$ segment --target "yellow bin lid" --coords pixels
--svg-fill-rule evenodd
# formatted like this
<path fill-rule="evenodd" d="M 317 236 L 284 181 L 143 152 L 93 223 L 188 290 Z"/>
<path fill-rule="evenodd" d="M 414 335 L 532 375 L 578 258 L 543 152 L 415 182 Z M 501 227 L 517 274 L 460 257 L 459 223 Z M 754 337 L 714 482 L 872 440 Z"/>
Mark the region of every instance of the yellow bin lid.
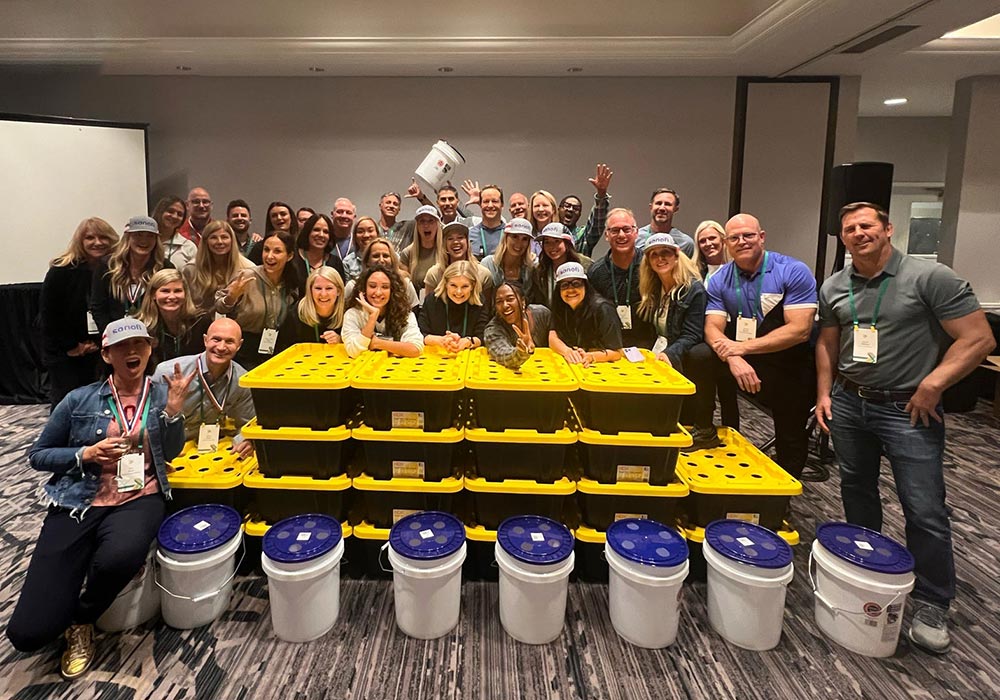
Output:
<path fill-rule="evenodd" d="M 576 539 L 581 542 L 593 544 L 605 544 L 606 540 L 605 532 L 588 527 L 584 525 L 579 525 L 573 532 Z"/>
<path fill-rule="evenodd" d="M 355 360 L 349 357 L 344 346 L 340 344 L 299 343 L 292 346 L 240 377 L 240 386 L 253 389 L 295 389 L 318 390 L 344 389 L 350 386 L 350 376 L 368 359 Z"/>
<path fill-rule="evenodd" d="M 270 528 L 272 526 L 264 521 L 253 520 L 249 516 L 244 522 L 243 529 L 246 534 L 255 537 L 263 537 Z M 345 521 L 341 523 L 343 535 L 345 539 L 351 536 L 353 529 L 350 524 Z"/>
<path fill-rule="evenodd" d="M 382 442 L 403 442 L 410 443 L 415 442 L 438 443 L 456 443 L 462 441 L 465 436 L 465 429 L 452 427 L 438 432 L 430 432 L 408 428 L 394 428 L 390 430 L 376 430 L 363 424 L 351 429 L 351 436 L 355 439 L 363 441 Z"/>
<path fill-rule="evenodd" d="M 365 491 L 443 493 L 455 493 L 461 491 L 463 487 L 463 477 L 449 477 L 437 482 L 405 477 L 399 477 L 386 480 L 380 480 L 363 474 L 353 479 L 353 486 L 356 490 Z"/>
<path fill-rule="evenodd" d="M 667 485 L 653 485 L 643 482 L 620 482 L 612 484 L 605 484 L 582 477 L 577 483 L 577 490 L 581 493 L 592 495 L 613 496 L 669 497 L 685 497 L 690 493 L 687 485 L 676 479 Z"/>
<path fill-rule="evenodd" d="M 465 477 L 465 489 L 471 492 L 482 493 L 543 495 L 557 496 L 573 494 L 576 490 L 576 483 L 564 477 L 552 484 L 542 483 L 530 480 L 523 480 L 509 479 L 496 482 L 492 482 L 480 477 Z"/>
<path fill-rule="evenodd" d="M 667 436 L 655 436 L 649 433 L 631 432 L 623 432 L 616 434 L 606 435 L 594 430 L 583 428 L 578 432 L 578 440 L 582 443 L 592 445 L 626 447 L 654 447 L 681 448 L 690 447 L 693 441 L 691 435 L 682 426 L 678 425 L 678 431 Z"/>
<path fill-rule="evenodd" d="M 676 474 L 696 493 L 723 495 L 751 495 L 794 496 L 802 493 L 802 484 L 733 429 L 724 427 L 718 432 L 722 444 L 716 448 L 688 452 L 682 451 L 677 461 Z"/>
<path fill-rule="evenodd" d="M 574 444 L 577 440 L 577 433 L 566 426 L 552 433 L 540 433 L 534 430 L 522 429 L 506 429 L 502 431 L 491 431 L 481 428 L 466 427 L 465 438 L 471 442 L 488 443 L 503 443 L 563 445 Z"/>
<path fill-rule="evenodd" d="M 437 347 L 425 347 L 423 355 L 414 358 L 394 357 L 383 351 L 363 353 L 371 357 L 351 377 L 351 386 L 358 389 L 409 391 L 458 391 L 464 387 L 464 379 L 469 351 L 463 351 L 457 354 L 448 354 Z"/>
<path fill-rule="evenodd" d="M 216 452 L 200 453 L 195 442 L 187 442 L 182 453 L 167 465 L 167 477 L 172 488 L 185 489 L 232 489 L 242 484 L 246 472 L 257 467 L 256 457 L 251 457 L 241 460 L 231 450 L 232 438 L 221 438 Z"/>
<path fill-rule="evenodd" d="M 496 542 L 497 532 L 495 529 L 488 529 L 481 525 L 467 525 L 465 527 L 467 539 L 471 541 L 494 543 Z"/>
<path fill-rule="evenodd" d="M 572 392 L 578 388 L 579 382 L 568 364 L 562 356 L 548 348 L 538 348 L 518 370 L 512 370 L 490 360 L 487 349 L 483 347 L 471 352 L 465 377 L 466 388 L 481 390 L 521 391 L 540 392 Z"/>
<path fill-rule="evenodd" d="M 695 385 L 676 370 L 665 363 L 658 361 L 652 353 L 644 349 L 639 349 L 644 358 L 643 362 L 634 363 L 623 357 L 617 361 L 596 363 L 586 368 L 581 365 L 571 365 L 571 369 L 576 375 L 582 390 L 594 392 L 612 393 L 676 395 L 691 395 L 695 393 Z"/>
<path fill-rule="evenodd" d="M 253 469 L 247 472 L 242 482 L 247 488 L 264 489 L 322 491 L 342 491 L 351 487 L 351 479 L 345 473 L 328 479 L 318 479 L 308 476 L 294 476 L 268 477 L 260 473 L 259 467 L 255 464 Z"/>
<path fill-rule="evenodd" d="M 260 426 L 254 418 L 242 428 L 242 433 L 245 438 L 253 440 L 313 441 L 331 442 L 342 441 L 351 437 L 351 431 L 344 426 L 333 427 L 327 430 L 314 430 L 309 428 L 293 427 L 285 427 L 274 429 L 267 429 Z"/>
<path fill-rule="evenodd" d="M 363 521 L 353 527 L 353 536 L 359 539 L 382 541 L 387 541 L 390 533 L 390 528 L 379 528 L 365 521 Z"/>

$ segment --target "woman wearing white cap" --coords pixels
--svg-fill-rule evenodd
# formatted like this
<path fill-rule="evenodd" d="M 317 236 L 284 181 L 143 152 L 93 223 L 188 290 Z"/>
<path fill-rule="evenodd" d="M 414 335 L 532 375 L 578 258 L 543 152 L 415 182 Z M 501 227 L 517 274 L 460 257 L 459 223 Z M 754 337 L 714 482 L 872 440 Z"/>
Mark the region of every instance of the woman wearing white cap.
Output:
<path fill-rule="evenodd" d="M 442 237 L 442 231 L 440 215 L 434 206 L 425 205 L 418 208 L 415 214 L 415 228 L 413 241 L 400 254 L 400 264 L 403 270 L 408 273 L 414 287 L 418 294 L 423 293 L 426 273 L 435 263 L 437 259 L 439 243 Z"/>
<path fill-rule="evenodd" d="M 553 302 L 552 313 L 552 329 L 549 334 L 549 346 L 564 357 L 570 363 L 588 366 L 596 362 L 616 361 L 622 357 L 622 330 L 619 318 L 611 304 L 592 289 L 582 266 L 578 263 L 569 262 L 562 265 L 557 269 L 555 279 L 558 296 Z"/>
<path fill-rule="evenodd" d="M 475 263 L 462 259 L 447 267 L 433 294 L 427 295 L 417 320 L 426 345 L 440 346 L 451 353 L 482 346 L 485 327 L 489 317 L 489 311 L 483 304 L 480 283 L 476 273 Z"/>
<path fill-rule="evenodd" d="M 492 276 L 489 270 L 479 263 L 470 250 L 469 229 L 464 223 L 454 221 L 444 226 L 437 252 L 436 262 L 426 273 L 424 286 L 425 298 L 435 293 L 446 269 L 455 262 L 466 261 L 472 265 L 475 276 L 479 279 L 480 294 L 486 307 L 491 308 L 494 290 Z"/>
<path fill-rule="evenodd" d="M 533 274 L 532 295 L 531 302 L 551 308 L 555 292 L 555 270 L 561 265 L 567 262 L 580 263 L 586 273 L 593 262 L 590 258 L 576 252 L 573 241 L 573 235 L 562 223 L 550 223 L 544 227 L 538 235 L 542 253 Z"/>
<path fill-rule="evenodd" d="M 712 351 L 704 342 L 704 329 L 707 295 L 694 262 L 683 253 L 673 237 L 668 232 L 651 235 L 645 242 L 640 270 L 640 289 L 641 301 L 637 311 L 640 317 L 652 323 L 656 330 L 658 337 L 653 349 L 658 359 L 672 365 L 696 384 L 696 393 L 693 401 L 685 401 L 681 421 L 693 425 L 694 449 L 704 449 L 718 445 L 718 438 L 712 422 L 714 407 L 714 384 L 712 380 Z"/>
<path fill-rule="evenodd" d="M 482 263 L 491 274 L 495 290 L 503 281 L 514 281 L 519 284 L 527 297 L 531 299 L 532 289 L 532 271 L 536 263 L 534 255 L 531 251 L 532 233 L 532 225 L 527 219 L 513 218 L 505 224 L 503 236 L 494 254 L 484 259 Z"/>
<path fill-rule="evenodd" d="M 152 382 L 145 372 L 151 350 L 151 340 L 144 325 L 136 319 L 123 319 L 111 322 L 104 331 L 102 357 L 112 370 L 109 379 L 72 390 L 57 406 L 28 455 L 33 469 L 52 473 L 45 490 L 49 506 L 16 606 L 5 631 L 15 648 L 28 652 L 37 650 L 65 634 L 67 649 L 61 660 L 61 674 L 71 680 L 87 671 L 96 654 L 92 627 L 143 565 L 165 511 L 165 498 L 171 498 L 165 464 L 179 454 L 184 444 L 183 400 L 194 375 L 182 376 L 178 366 L 165 384 Z"/>

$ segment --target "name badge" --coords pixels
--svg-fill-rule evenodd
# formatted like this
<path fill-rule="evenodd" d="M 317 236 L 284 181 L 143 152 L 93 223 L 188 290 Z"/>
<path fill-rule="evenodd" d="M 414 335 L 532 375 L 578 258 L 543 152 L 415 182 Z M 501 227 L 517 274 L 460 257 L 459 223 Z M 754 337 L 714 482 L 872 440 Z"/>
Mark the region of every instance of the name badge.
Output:
<path fill-rule="evenodd" d="M 855 327 L 853 335 L 853 360 L 857 362 L 861 362 L 873 364 L 877 362 L 878 346 L 878 340 L 877 329 L 873 328 L 865 328 Z"/>
<path fill-rule="evenodd" d="M 88 310 L 86 313 L 87 329 L 88 335 L 97 335 L 99 331 L 97 324 L 91 312 Z"/>
<path fill-rule="evenodd" d="M 736 341 L 740 342 L 756 338 L 757 322 L 756 318 L 750 318 L 738 317 L 736 325 Z"/>
<path fill-rule="evenodd" d="M 199 429 L 197 448 L 199 453 L 207 453 L 217 451 L 219 444 L 220 428 L 219 424 L 202 424 Z"/>
<path fill-rule="evenodd" d="M 258 350 L 259 354 L 272 355 L 275 349 L 278 335 L 277 329 L 271 328 L 267 328 L 263 330 Z"/>
<path fill-rule="evenodd" d="M 618 305 L 616 308 L 617 314 L 620 320 L 623 330 L 628 330 L 632 329 L 632 322 L 631 309 L 629 305 Z"/>
<path fill-rule="evenodd" d="M 139 452 L 134 452 L 125 455 L 119 460 L 117 470 L 116 481 L 118 492 L 129 492 L 143 489 L 145 478 L 145 459 L 143 453 Z"/>

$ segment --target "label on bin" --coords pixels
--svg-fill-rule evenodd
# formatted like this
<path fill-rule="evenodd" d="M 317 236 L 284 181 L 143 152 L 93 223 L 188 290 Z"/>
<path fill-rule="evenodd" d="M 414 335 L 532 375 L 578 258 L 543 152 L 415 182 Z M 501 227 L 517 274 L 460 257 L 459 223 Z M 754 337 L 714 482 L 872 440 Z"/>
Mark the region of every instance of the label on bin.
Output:
<path fill-rule="evenodd" d="M 640 465 L 627 465 L 623 464 L 617 466 L 616 479 L 619 482 L 641 482 L 648 483 L 650 476 L 650 466 Z"/>
<path fill-rule="evenodd" d="M 759 526 L 760 517 L 759 513 L 750 513 L 730 512 L 726 514 L 726 519 L 733 519 L 747 521 Z"/>
<path fill-rule="evenodd" d="M 415 429 L 424 430 L 424 412 L 400 411 L 393 411 L 391 414 L 391 428 Z"/>
<path fill-rule="evenodd" d="M 544 542 L 545 538 L 544 534 L 540 532 L 533 532 L 529 534 L 532 540 L 532 541 L 539 542 Z"/>
<path fill-rule="evenodd" d="M 874 549 L 870 543 L 864 541 L 856 540 L 855 539 L 854 544 L 860 549 L 870 551 Z"/>
<path fill-rule="evenodd" d="M 202 520 L 193 526 L 196 530 L 200 531 L 204 531 L 206 529 L 210 527 L 210 523 L 206 521 Z"/>
<path fill-rule="evenodd" d="M 430 538 L 434 536 L 434 532 L 430 529 L 426 529 L 419 532 L 422 539 L 426 539 Z"/>
<path fill-rule="evenodd" d="M 392 460 L 392 474 L 393 478 L 414 478 L 423 479 L 425 475 L 425 463 L 421 461 Z"/>
<path fill-rule="evenodd" d="M 296 536 L 297 541 L 308 541 L 311 537 L 311 532 L 301 532 Z"/>
<path fill-rule="evenodd" d="M 649 515 L 645 514 L 625 513 L 615 513 L 614 518 L 615 521 L 634 518 L 635 519 L 647 519 Z"/>
<path fill-rule="evenodd" d="M 745 537 L 740 537 L 735 540 L 746 547 L 755 545 L 754 541 L 749 538 Z"/>
<path fill-rule="evenodd" d="M 422 511 L 411 509 L 393 509 L 392 514 L 392 520 L 394 524 L 404 517 L 417 513 Z"/>

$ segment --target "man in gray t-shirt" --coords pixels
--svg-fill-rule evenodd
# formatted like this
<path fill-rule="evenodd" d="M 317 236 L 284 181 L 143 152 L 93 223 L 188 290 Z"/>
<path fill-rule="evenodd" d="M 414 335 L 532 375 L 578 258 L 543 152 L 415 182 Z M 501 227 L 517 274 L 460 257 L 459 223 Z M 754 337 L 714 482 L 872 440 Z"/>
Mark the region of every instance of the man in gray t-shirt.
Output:
<path fill-rule="evenodd" d="M 914 556 L 916 580 L 913 596 L 916 607 L 907 635 L 916 645 L 937 654 L 950 649 L 946 610 L 955 595 L 955 573 L 942 463 L 945 435 L 940 403 L 943 391 L 973 370 L 994 346 L 992 334 L 969 284 L 944 265 L 904 255 L 891 246 L 892 227 L 887 214 L 876 205 L 863 202 L 846 205 L 841 211 L 841 237 L 852 258 L 851 264 L 825 281 L 819 293 L 820 334 L 816 349 L 817 387 L 816 415 L 820 425 L 831 434 L 840 466 L 842 500 L 848 522 L 881 531 L 882 511 L 878 488 L 881 455 L 888 455 L 905 517 L 907 547 Z"/>

